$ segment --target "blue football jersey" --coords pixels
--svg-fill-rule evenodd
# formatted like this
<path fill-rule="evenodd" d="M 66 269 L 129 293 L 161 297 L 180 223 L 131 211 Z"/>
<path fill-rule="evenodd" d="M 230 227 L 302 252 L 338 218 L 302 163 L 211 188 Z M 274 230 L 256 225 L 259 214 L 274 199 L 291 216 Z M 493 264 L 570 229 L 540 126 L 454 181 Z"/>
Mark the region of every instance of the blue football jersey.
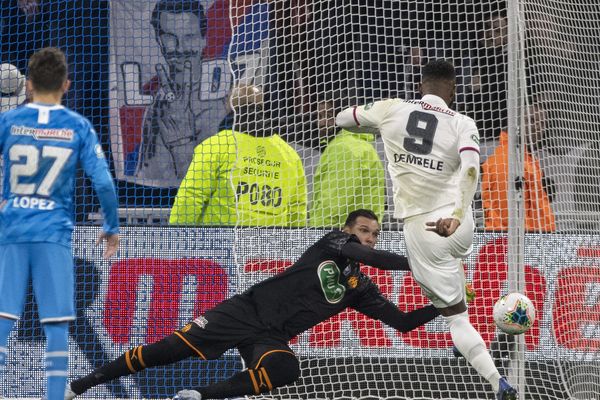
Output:
<path fill-rule="evenodd" d="M 0 243 L 41 242 L 50 242 L 70 245 L 73 226 L 73 198 L 76 169 L 79 163 L 91 179 L 103 210 L 105 219 L 104 230 L 109 233 L 118 233 L 117 200 L 113 181 L 96 133 L 88 120 L 77 113 L 59 105 L 49 105 L 30 103 L 0 115 L 0 149 L 3 159 L 3 189 L 0 216 Z"/>

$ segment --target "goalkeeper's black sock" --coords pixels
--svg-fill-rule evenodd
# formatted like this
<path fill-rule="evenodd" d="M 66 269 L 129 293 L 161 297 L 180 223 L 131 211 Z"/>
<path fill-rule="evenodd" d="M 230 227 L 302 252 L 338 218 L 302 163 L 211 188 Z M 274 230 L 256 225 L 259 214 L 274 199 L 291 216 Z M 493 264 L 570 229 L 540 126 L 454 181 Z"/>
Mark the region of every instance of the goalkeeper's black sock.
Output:
<path fill-rule="evenodd" d="M 216 383 L 196 390 L 202 395 L 202 399 L 227 398 L 248 395 L 256 395 L 270 391 L 278 387 L 292 383 L 296 381 L 300 375 L 299 362 L 295 355 L 288 350 L 275 350 L 263 354 L 259 363 L 254 367 L 238 373 L 223 382 Z"/>
<path fill-rule="evenodd" d="M 140 364 L 138 354 L 142 347 L 140 346 L 126 352 L 113 361 L 96 369 L 91 373 L 70 383 L 71 389 L 75 394 L 79 395 L 91 388 L 101 384 L 123 376 L 129 375 L 144 369 Z M 130 369 L 131 366 L 134 370 Z"/>
<path fill-rule="evenodd" d="M 187 358 L 195 354 L 192 348 L 188 346 L 178 335 L 172 334 L 155 343 L 143 346 L 139 346 L 129 350 L 115 360 L 94 370 L 93 372 L 86 376 L 71 382 L 71 390 L 77 394 L 81 394 L 90 388 L 120 377 L 136 373 L 145 369 L 157 366 L 170 364 Z"/>
<path fill-rule="evenodd" d="M 249 395 L 259 394 L 261 388 L 257 387 L 260 381 L 254 382 L 250 375 L 253 374 L 256 380 L 257 371 L 249 369 L 236 374 L 224 381 L 218 382 L 208 386 L 196 389 L 202 395 L 202 399 L 218 399 L 230 397 Z"/>

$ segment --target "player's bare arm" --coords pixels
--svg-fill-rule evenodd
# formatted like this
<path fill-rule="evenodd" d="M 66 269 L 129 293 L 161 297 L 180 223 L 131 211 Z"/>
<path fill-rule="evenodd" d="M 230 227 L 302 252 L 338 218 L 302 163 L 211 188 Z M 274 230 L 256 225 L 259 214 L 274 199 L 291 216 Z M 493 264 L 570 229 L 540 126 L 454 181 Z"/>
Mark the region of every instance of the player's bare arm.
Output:
<path fill-rule="evenodd" d="M 103 252 L 103 258 L 106 259 L 110 258 L 115 255 L 119 248 L 120 238 L 119 234 L 111 234 L 103 231 L 99 235 L 96 241 L 96 245 L 99 245 L 106 241 L 106 246 Z"/>

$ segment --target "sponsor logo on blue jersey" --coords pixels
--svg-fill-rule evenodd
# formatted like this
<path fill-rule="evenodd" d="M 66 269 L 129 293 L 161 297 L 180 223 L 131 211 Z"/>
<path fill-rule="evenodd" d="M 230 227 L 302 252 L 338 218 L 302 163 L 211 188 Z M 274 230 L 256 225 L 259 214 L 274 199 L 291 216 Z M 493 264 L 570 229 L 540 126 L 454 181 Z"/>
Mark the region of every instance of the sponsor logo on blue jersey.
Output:
<path fill-rule="evenodd" d="M 74 132 L 72 129 L 60 129 L 38 128 L 22 126 L 11 126 L 11 134 L 18 135 L 31 136 L 38 140 L 60 140 L 71 141 L 73 140 Z"/>

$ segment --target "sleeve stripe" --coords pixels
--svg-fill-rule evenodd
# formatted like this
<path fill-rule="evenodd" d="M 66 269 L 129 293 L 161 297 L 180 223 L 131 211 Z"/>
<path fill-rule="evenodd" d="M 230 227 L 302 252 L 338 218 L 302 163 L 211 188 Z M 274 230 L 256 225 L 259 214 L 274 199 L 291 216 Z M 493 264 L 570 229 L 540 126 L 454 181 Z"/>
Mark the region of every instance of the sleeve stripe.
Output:
<path fill-rule="evenodd" d="M 478 153 L 480 153 L 480 150 L 478 148 L 472 147 L 464 147 L 460 149 L 459 148 L 459 153 L 462 153 L 464 151 L 474 151 Z"/>
<path fill-rule="evenodd" d="M 359 120 L 358 120 L 356 112 L 357 108 L 356 105 L 353 109 L 353 114 L 352 114 L 357 127 L 360 126 Z"/>

